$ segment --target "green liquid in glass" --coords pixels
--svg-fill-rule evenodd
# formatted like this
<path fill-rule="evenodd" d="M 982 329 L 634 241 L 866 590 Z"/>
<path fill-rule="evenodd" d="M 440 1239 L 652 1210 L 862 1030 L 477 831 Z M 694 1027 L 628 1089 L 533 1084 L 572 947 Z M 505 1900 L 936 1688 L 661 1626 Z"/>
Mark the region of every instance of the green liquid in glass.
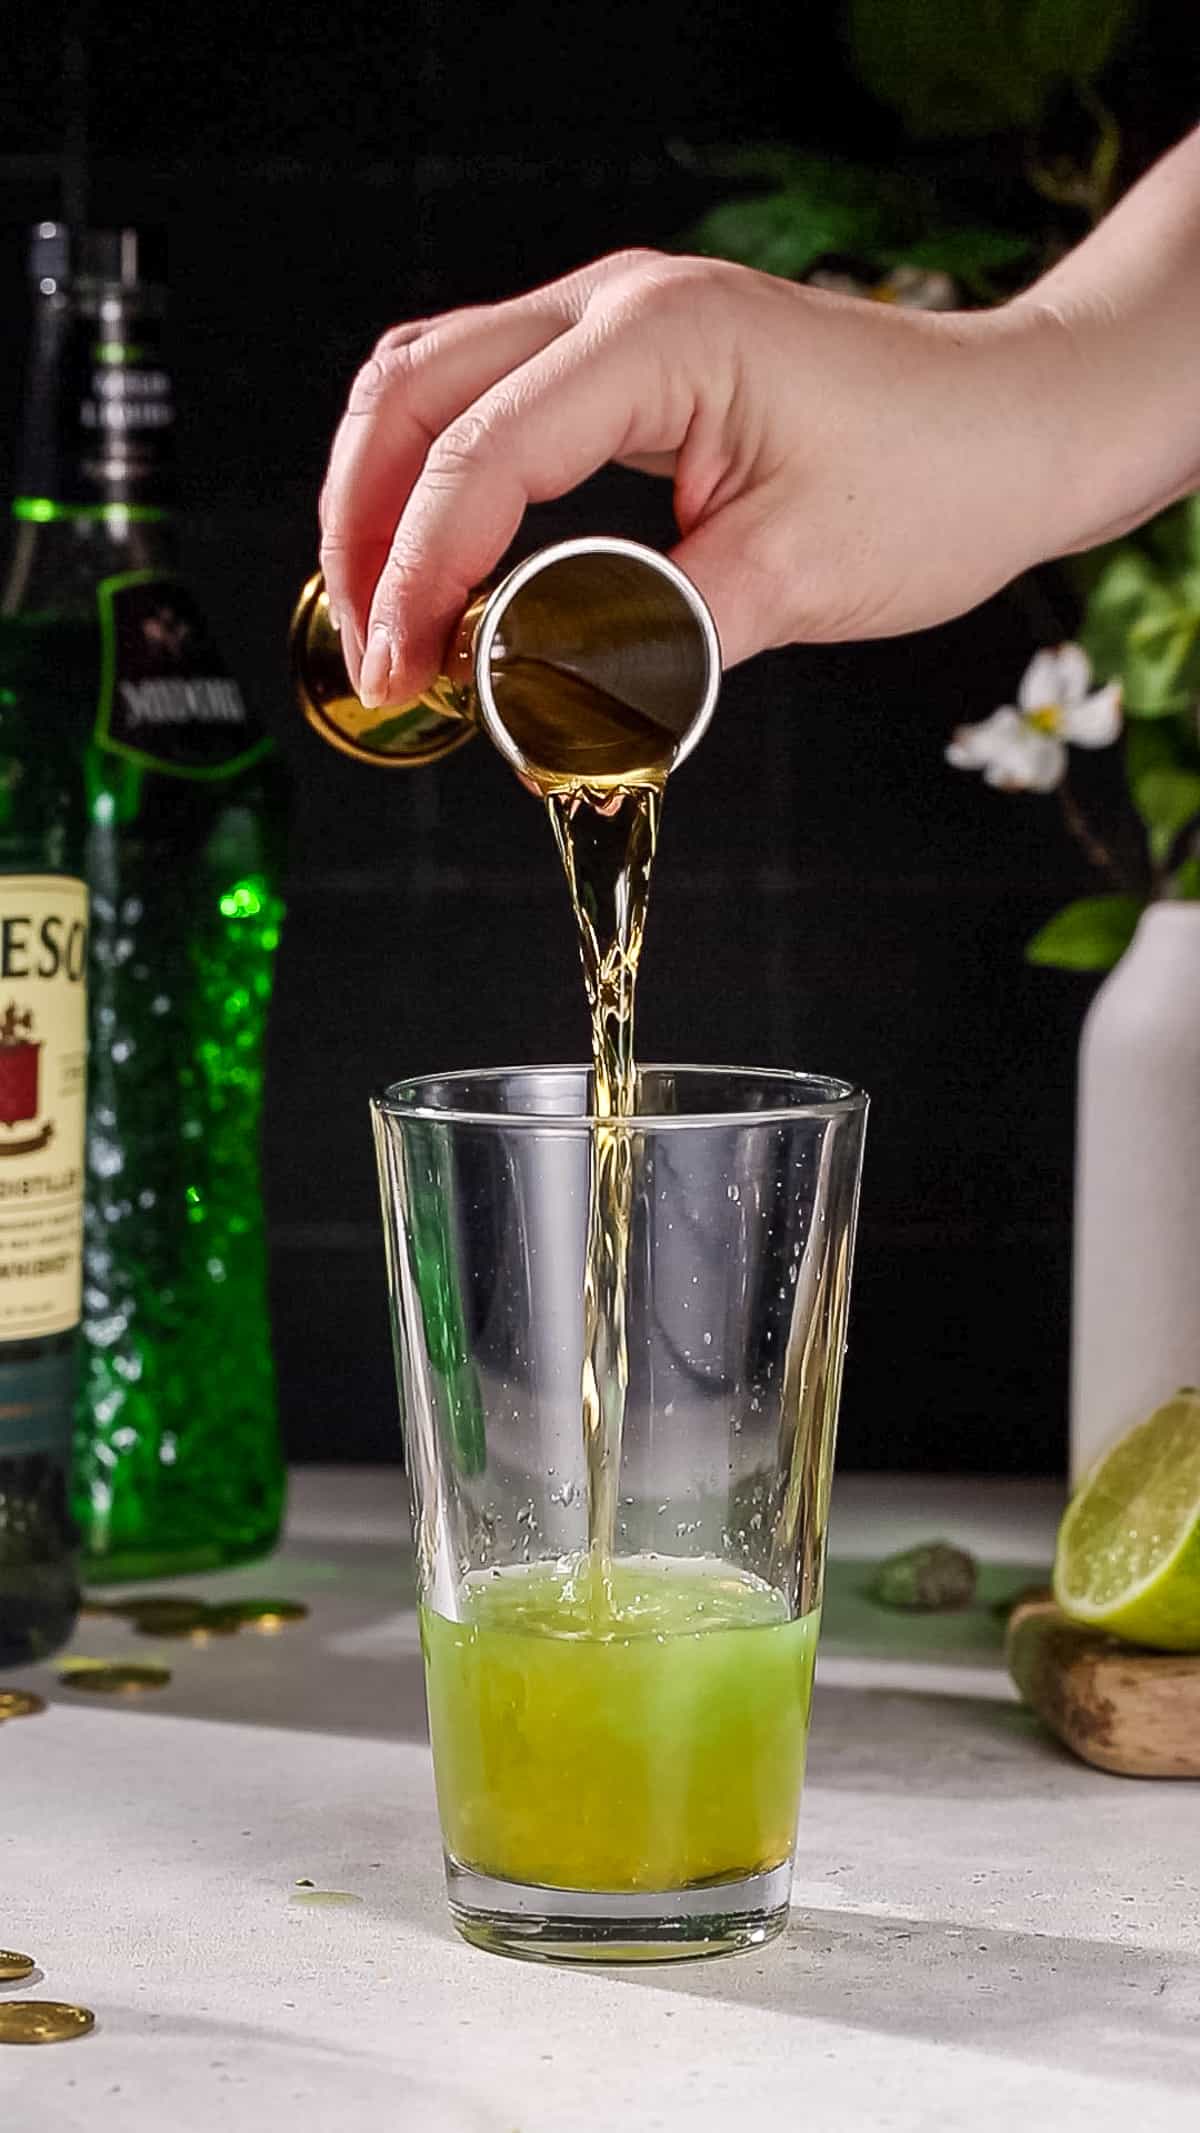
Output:
<path fill-rule="evenodd" d="M 447 1848 L 458 1862 L 502 1879 L 585 1891 L 666 1890 L 741 1878 L 780 1866 L 792 1851 L 802 1781 L 817 1636 L 817 1614 L 789 1621 L 781 1595 L 750 1575 L 709 1559 L 692 1563 L 636 1557 L 612 1562 L 612 1614 L 597 1613 L 586 1559 L 474 1573 L 464 1582 L 457 1621 L 424 1608 L 422 1634 L 439 1803 Z"/>

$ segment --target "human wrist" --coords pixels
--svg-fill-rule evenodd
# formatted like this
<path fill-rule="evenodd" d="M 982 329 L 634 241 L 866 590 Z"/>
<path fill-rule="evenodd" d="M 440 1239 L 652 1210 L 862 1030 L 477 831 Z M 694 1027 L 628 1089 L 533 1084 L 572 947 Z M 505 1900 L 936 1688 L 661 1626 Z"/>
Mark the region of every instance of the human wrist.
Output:
<path fill-rule="evenodd" d="M 960 345 L 968 387 L 959 478 L 970 483 L 981 522 L 986 524 L 990 560 L 1006 578 L 1101 539 L 1110 501 L 1110 483 L 1094 425 L 1099 397 L 1090 350 L 1056 309 L 1023 299 L 989 310 L 944 316 L 938 321 Z"/>
<path fill-rule="evenodd" d="M 1093 547 L 1155 508 L 1153 489 L 1129 403 L 1129 373 L 1103 309 L 1084 301 L 1042 297 L 1036 286 L 993 313 L 996 404 L 1026 448 L 1015 453 L 1026 494 L 1021 530 L 1028 547 L 1025 567 Z"/>
<path fill-rule="evenodd" d="M 1091 240 L 997 314 L 1047 394 L 1046 409 L 1057 438 L 1051 455 L 1057 471 L 1057 493 L 1047 513 L 1048 555 L 1080 551 L 1129 531 L 1200 485 L 1200 400 L 1194 381 L 1194 350 L 1200 331 L 1196 244 L 1154 247 L 1152 230 L 1118 229 L 1119 212 Z"/>

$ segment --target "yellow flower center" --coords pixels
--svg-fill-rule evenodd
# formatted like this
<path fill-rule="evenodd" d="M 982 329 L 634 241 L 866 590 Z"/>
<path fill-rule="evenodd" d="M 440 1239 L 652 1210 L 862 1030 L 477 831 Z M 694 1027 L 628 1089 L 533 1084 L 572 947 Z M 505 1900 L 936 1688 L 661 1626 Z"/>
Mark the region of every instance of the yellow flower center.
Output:
<path fill-rule="evenodd" d="M 1053 705 L 1046 705 L 1024 713 L 1025 722 L 1035 731 L 1053 736 L 1058 733 L 1062 718 L 1061 706 Z"/>

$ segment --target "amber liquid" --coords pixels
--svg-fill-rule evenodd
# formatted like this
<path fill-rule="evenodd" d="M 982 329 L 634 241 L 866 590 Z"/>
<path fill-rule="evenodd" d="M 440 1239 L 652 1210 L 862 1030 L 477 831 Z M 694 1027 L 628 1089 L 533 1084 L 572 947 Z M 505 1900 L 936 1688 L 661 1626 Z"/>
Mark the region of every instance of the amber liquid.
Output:
<path fill-rule="evenodd" d="M 531 778 L 543 794 L 566 875 L 578 935 L 591 1023 L 593 1131 L 583 1297 L 582 1425 L 587 1477 L 588 1555 L 593 1614 L 612 1613 L 612 1569 L 623 1428 L 629 1374 L 626 1323 L 626 1294 L 635 1144 L 626 1122 L 636 1110 L 634 1019 L 636 985 L 665 782 L 677 743 L 673 732 L 569 669 L 521 655 L 503 663 L 493 679 L 497 708 L 530 764 L 545 750 L 560 768 Z"/>
<path fill-rule="evenodd" d="M 671 765 L 679 736 L 651 714 L 619 699 L 577 668 L 522 653 L 496 653 L 492 677 L 494 701 L 503 724 L 530 766 L 553 764 L 553 769 L 534 768 L 531 780 L 545 796 L 558 790 L 591 801 L 610 792 L 662 783 Z"/>
<path fill-rule="evenodd" d="M 633 1049 L 635 995 L 663 786 L 646 784 L 599 797 L 583 792 L 556 792 L 547 798 L 551 823 L 563 861 L 577 925 L 591 1017 L 594 1119 L 583 1295 L 584 1337 L 581 1406 L 587 1478 L 588 1552 L 597 1609 L 611 1613 L 613 1555 L 623 1427 L 629 1374 L 626 1322 L 626 1291 L 633 1190 L 633 1138 L 626 1122 L 635 1111 L 637 1075 Z"/>

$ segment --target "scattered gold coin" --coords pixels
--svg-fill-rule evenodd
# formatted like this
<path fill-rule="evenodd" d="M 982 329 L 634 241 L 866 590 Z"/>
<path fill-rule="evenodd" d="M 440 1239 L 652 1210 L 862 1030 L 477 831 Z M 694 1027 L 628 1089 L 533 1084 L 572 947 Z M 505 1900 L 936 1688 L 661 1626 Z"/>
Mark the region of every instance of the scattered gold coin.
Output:
<path fill-rule="evenodd" d="M 159 1631 L 145 1630 L 144 1634 L 187 1642 L 198 1647 L 206 1646 L 215 1638 L 235 1635 L 239 1624 L 207 1619 L 191 1628 L 176 1627 Z"/>
<path fill-rule="evenodd" d="M 80 1610 L 83 1616 L 123 1618 L 138 1633 L 159 1638 L 179 1638 L 201 1645 L 213 1637 L 233 1635 L 244 1628 L 271 1634 L 288 1624 L 305 1619 L 310 1611 L 304 1603 L 287 1599 L 257 1597 L 210 1602 L 182 1594 L 151 1594 L 105 1602 L 87 1596 Z"/>
<path fill-rule="evenodd" d="M 0 1950 L 0 1982 L 10 1983 L 21 1980 L 29 1976 L 35 1967 L 34 1959 L 27 1955 L 13 1951 Z"/>
<path fill-rule="evenodd" d="M 33 1692 L 16 1689 L 0 1688 L 0 1721 L 8 1719 L 40 1714 L 46 1707 L 44 1700 Z"/>
<path fill-rule="evenodd" d="M 291 1600 L 251 1598 L 222 1603 L 220 1611 L 233 1617 L 241 1626 L 269 1632 L 306 1618 L 310 1612 L 306 1604 Z"/>
<path fill-rule="evenodd" d="M 86 2034 L 94 2027 L 95 2017 L 92 2011 L 84 2007 L 55 2001 L 0 2001 L 0 2044 L 43 2044 L 72 2039 Z"/>
<path fill-rule="evenodd" d="M 154 1664 L 110 1663 L 90 1660 L 69 1662 L 60 1669 L 59 1678 L 64 1685 L 91 1693 L 114 1694 L 132 1694 L 165 1686 L 171 1679 L 170 1669 Z"/>

